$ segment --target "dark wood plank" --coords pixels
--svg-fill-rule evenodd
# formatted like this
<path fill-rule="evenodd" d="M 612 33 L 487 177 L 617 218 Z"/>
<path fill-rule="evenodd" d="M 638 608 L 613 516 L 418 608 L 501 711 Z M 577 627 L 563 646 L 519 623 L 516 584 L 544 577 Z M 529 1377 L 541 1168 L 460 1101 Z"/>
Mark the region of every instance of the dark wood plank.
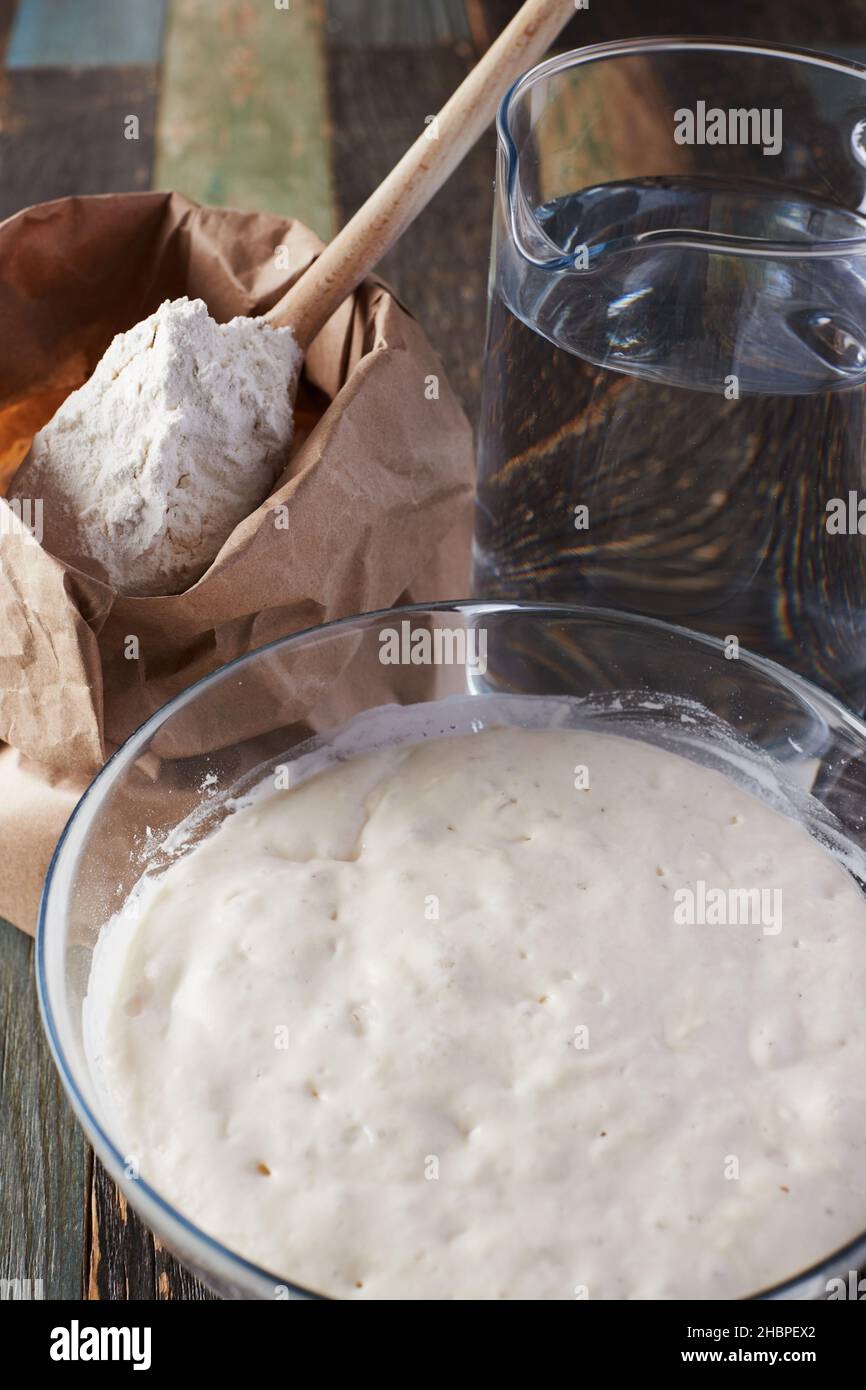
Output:
<path fill-rule="evenodd" d="M 328 24 L 330 35 L 340 43 L 368 47 L 406 43 L 415 45 L 454 41 L 471 37 L 463 0 L 412 0 L 411 4 L 403 0 L 333 0 L 327 0 Z"/>
<path fill-rule="evenodd" d="M 93 1165 L 89 1233 L 89 1246 L 85 1286 L 87 1299 L 110 1300 L 212 1300 L 217 1298 L 156 1241 L 127 1203 L 100 1163 L 96 1159 Z"/>
<path fill-rule="evenodd" d="M 576 13 L 556 46 L 563 49 L 613 40 L 655 35 L 721 35 L 809 46 L 832 51 L 840 44 L 866 44 L 866 28 L 861 0 L 835 0 L 832 6 L 815 5 L 809 0 L 704 0 L 697 6 L 693 0 L 664 0 L 650 5 L 646 0 L 590 0 L 589 9 Z M 516 14 L 520 0 L 471 0 L 482 8 L 490 33 L 494 35 Z"/>
<path fill-rule="evenodd" d="M 136 67 L 68 71 L 52 69 L 6 71 L 0 83 L 0 219 L 23 207 L 62 196 L 147 189 L 152 165 L 157 89 L 156 69 Z M 139 139 L 125 139 L 125 121 L 130 115 L 139 118 Z"/>
<path fill-rule="evenodd" d="M 17 8 L 18 0 L 0 0 L 0 64 L 4 60 L 8 45 L 8 41 L 12 28 Z"/>
<path fill-rule="evenodd" d="M 486 303 L 486 283 L 490 241 L 495 145 L 491 129 L 423 213 L 396 249 L 381 263 L 380 270 L 407 308 L 417 317 L 443 360 L 449 380 L 473 420 L 477 413 Z M 326 44 L 327 73 L 333 130 L 333 161 L 335 192 L 341 222 L 352 215 L 425 126 L 425 117 L 435 114 L 465 76 L 476 56 L 466 41 L 415 47 L 404 45 L 361 49 L 343 44 L 330 32 Z"/>
<path fill-rule="evenodd" d="M 86 1185 L 87 1147 L 60 1086 L 41 1028 L 33 976 L 33 941 L 11 925 L 0 921 L 0 1164 L 2 1199 L 0 1206 L 0 1281 L 30 1281 L 29 1295 L 57 1299 L 80 1298 L 85 1238 L 82 1200 Z M 27 1286 L 2 1283 L 2 1296 L 26 1296 Z"/>

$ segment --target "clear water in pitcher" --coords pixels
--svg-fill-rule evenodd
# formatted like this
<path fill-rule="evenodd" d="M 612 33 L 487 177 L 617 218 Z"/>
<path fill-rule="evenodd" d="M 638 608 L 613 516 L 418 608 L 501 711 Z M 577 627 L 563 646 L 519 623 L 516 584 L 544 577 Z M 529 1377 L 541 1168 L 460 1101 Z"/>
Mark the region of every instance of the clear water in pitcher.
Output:
<path fill-rule="evenodd" d="M 866 236 L 866 220 L 842 210 L 780 193 L 777 187 L 657 178 L 587 190 L 535 210 L 538 241 L 567 255 L 585 245 L 590 273 L 535 267 L 501 238 L 490 306 L 480 435 L 475 564 L 476 594 L 619 607 L 704 630 L 785 663 L 861 709 L 866 705 L 866 259 L 853 255 L 756 257 L 685 246 L 655 246 L 650 233 L 680 229 L 803 246 Z"/>

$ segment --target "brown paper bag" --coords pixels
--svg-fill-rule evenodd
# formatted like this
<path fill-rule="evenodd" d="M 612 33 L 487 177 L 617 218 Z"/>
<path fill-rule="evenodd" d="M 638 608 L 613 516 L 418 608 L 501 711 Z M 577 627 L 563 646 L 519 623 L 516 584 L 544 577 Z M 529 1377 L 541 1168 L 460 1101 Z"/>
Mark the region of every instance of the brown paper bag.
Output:
<path fill-rule="evenodd" d="M 307 354 L 298 400 L 296 437 L 284 473 L 268 501 L 236 528 L 205 575 L 182 595 L 151 598 L 120 596 L 105 582 L 59 561 L 39 541 L 38 498 L 21 513 L 0 497 L 0 741 L 0 914 L 32 931 L 41 885 L 54 845 L 79 794 L 113 749 L 165 701 L 221 664 L 278 637 L 334 618 L 405 602 L 461 597 L 467 592 L 472 476 L 472 432 L 421 329 L 380 282 L 370 280 L 330 320 Z M 0 225 L 0 491 L 4 491 L 37 430 L 91 371 L 112 338 L 155 310 L 166 297 L 202 297 L 217 320 L 267 311 L 319 253 L 321 242 L 302 224 L 270 216 L 201 207 L 176 194 L 150 193 L 64 199 L 23 211 Z"/>

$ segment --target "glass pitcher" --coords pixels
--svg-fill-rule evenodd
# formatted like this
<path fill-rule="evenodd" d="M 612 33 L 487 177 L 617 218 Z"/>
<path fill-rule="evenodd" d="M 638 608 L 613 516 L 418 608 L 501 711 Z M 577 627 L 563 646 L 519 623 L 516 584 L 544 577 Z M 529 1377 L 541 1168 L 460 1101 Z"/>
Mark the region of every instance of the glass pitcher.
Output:
<path fill-rule="evenodd" d="M 681 623 L 779 660 L 862 709 L 866 703 L 866 392 L 866 67 L 809 52 L 722 40 L 660 38 L 598 45 L 553 58 L 526 74 L 506 96 L 499 111 L 497 191 L 479 451 L 474 583 L 477 595 L 611 606 Z"/>

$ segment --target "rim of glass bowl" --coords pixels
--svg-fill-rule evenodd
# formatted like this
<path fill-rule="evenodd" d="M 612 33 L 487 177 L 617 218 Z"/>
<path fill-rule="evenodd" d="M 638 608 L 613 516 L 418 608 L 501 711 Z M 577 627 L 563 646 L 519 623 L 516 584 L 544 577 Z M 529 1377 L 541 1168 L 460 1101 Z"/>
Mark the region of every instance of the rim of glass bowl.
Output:
<path fill-rule="evenodd" d="M 610 58 L 685 51 L 732 53 L 792 61 L 866 81 L 866 64 L 800 47 L 711 36 L 651 36 L 593 44 L 552 56 L 527 71 L 513 83 L 500 102 L 495 123 L 498 141 L 505 154 L 510 233 L 515 245 L 535 267 L 553 272 L 573 270 L 573 257 L 558 253 L 551 242 L 551 255 L 538 259 L 524 247 L 524 239 L 516 223 L 515 197 L 524 199 L 519 186 L 520 154 L 512 133 L 512 113 L 520 98 L 537 83 L 565 71 Z M 627 245 L 614 250 L 609 255 L 634 254 L 646 249 L 675 248 L 758 258 L 806 259 L 866 255 L 866 235 L 832 241 L 801 242 L 760 240 L 712 232 L 691 232 L 661 229 L 640 235 L 635 246 Z M 866 114 L 866 89 L 864 85 L 864 118 Z"/>
<path fill-rule="evenodd" d="M 82 1094 L 74 1065 L 69 1062 L 60 1035 L 45 962 L 52 918 L 63 924 L 66 904 L 61 880 L 74 866 L 85 837 L 109 788 L 163 723 L 230 672 L 251 664 L 268 652 L 290 645 L 312 643 L 346 628 L 374 627 L 383 620 L 415 613 L 452 613 L 475 617 L 487 613 L 520 613 L 552 618 L 593 618 L 617 627 L 641 628 L 683 639 L 718 656 L 725 654 L 723 642 L 700 632 L 641 615 L 587 605 L 477 600 L 456 600 L 376 610 L 314 626 L 269 643 L 231 661 L 191 685 L 155 712 L 113 753 L 80 798 L 66 824 L 51 859 L 41 897 L 36 938 L 36 979 L 41 1015 L 52 1056 L 67 1095 L 87 1137 L 115 1180 L 127 1162 Z M 327 1298 L 247 1260 L 197 1226 L 143 1178 L 138 1178 L 133 1187 L 190 1240 L 205 1275 L 233 1277 L 239 1285 L 288 1290 L 290 1296 L 307 1300 L 323 1300 Z M 832 696 L 777 663 L 742 649 L 739 660 L 760 672 L 834 723 L 845 725 L 866 746 L 866 724 Z M 813 1265 L 778 1284 L 745 1296 L 747 1300 L 796 1299 L 796 1291 L 847 1260 L 860 1262 L 866 1254 L 866 1229 Z"/>

